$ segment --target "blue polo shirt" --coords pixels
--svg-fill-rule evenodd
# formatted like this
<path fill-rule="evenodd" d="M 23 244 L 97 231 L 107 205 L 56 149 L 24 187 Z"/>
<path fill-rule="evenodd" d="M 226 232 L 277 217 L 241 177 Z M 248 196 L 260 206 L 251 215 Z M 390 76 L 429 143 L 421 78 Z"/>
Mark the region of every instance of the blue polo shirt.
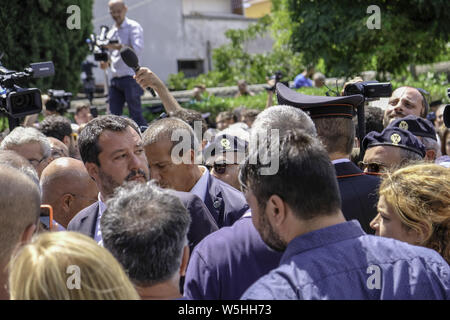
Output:
<path fill-rule="evenodd" d="M 423 247 L 413 246 L 397 240 L 365 234 L 356 219 L 308 233 L 295 238 L 289 244 L 280 262 L 279 267 L 260 279 L 245 292 L 241 299 L 261 300 L 266 299 L 413 299 L 450 299 L 450 267 L 436 251 Z"/>
<path fill-rule="evenodd" d="M 308 87 L 312 87 L 313 84 L 311 80 L 307 78 L 302 74 L 300 74 L 295 77 L 294 82 L 293 84 L 294 88 Z"/>
<path fill-rule="evenodd" d="M 226 300 L 239 299 L 246 289 L 259 278 L 278 266 L 282 254 L 272 250 L 265 245 L 252 223 L 251 217 L 248 213 L 229 227 L 224 227 L 203 239 L 195 248 L 191 256 L 186 274 L 184 289 L 184 295 L 189 299 Z"/>

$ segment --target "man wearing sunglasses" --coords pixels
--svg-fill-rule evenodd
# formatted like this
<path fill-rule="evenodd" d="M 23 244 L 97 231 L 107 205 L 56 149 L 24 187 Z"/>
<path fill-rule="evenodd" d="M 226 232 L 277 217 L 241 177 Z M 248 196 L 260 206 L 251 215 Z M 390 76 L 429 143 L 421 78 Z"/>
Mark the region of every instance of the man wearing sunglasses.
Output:
<path fill-rule="evenodd" d="M 388 127 L 380 133 L 374 131 L 367 134 L 362 143 L 362 146 L 365 151 L 364 159 L 360 163 L 360 167 L 364 172 L 373 173 L 382 173 L 392 168 L 401 166 L 411 161 L 420 161 L 425 157 L 426 153 L 425 147 L 419 139 L 410 132 L 396 127 Z"/>
<path fill-rule="evenodd" d="M 238 180 L 239 170 L 239 164 L 242 163 L 245 158 L 246 151 L 248 143 L 236 136 L 221 134 L 216 136 L 214 142 L 208 146 L 204 153 L 206 160 L 206 166 L 210 169 L 213 176 L 227 183 L 236 189 L 240 190 L 240 185 Z"/>

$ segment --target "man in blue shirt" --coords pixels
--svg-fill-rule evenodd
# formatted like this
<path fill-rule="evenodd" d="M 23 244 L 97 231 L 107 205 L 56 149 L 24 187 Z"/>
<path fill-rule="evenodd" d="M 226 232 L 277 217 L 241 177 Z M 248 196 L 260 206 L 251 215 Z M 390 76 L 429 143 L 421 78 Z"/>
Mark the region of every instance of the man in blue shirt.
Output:
<path fill-rule="evenodd" d="M 365 234 L 358 222 L 354 220 L 347 222 L 342 214 L 338 185 L 333 165 L 330 161 L 326 151 L 319 141 L 300 130 L 295 129 L 283 135 L 280 143 L 279 170 L 275 175 L 261 175 L 262 169 L 268 164 L 262 165 L 259 160 L 249 163 L 249 159 L 259 159 L 259 155 L 251 155 L 241 169 L 240 180 L 247 200 L 252 210 L 252 221 L 265 243 L 273 249 L 284 252 L 279 267 L 257 281 L 243 295 L 241 299 L 450 299 L 450 267 L 436 251 L 425 248 L 413 246 L 399 241 Z"/>
<path fill-rule="evenodd" d="M 110 62 L 100 62 L 101 69 L 105 69 L 110 65 L 112 74 L 111 84 L 109 90 L 109 101 L 111 113 L 115 115 L 122 115 L 125 101 L 127 102 L 131 118 L 140 126 L 146 126 L 147 123 L 142 114 L 141 99 L 143 91 L 133 78 L 134 72 L 131 68 L 127 66 L 120 56 L 120 50 L 124 47 L 131 47 L 140 58 L 144 45 L 143 30 L 139 23 L 133 20 L 126 18 L 127 7 L 122 0 L 111 0 L 108 5 L 110 12 L 115 24 L 107 34 L 107 38 L 111 40 L 118 40 L 118 43 L 110 44 L 106 46 L 110 51 Z"/>
<path fill-rule="evenodd" d="M 293 87 L 297 89 L 303 87 L 312 87 L 313 85 L 313 83 L 311 79 L 310 79 L 313 75 L 315 70 L 314 67 L 309 67 L 304 71 L 296 76 L 294 79 Z"/>

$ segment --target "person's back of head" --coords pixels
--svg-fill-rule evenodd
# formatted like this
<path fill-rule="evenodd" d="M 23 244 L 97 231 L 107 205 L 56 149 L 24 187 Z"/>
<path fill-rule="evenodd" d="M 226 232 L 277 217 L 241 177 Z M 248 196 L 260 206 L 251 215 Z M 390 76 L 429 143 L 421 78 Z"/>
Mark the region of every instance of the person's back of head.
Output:
<path fill-rule="evenodd" d="M 107 250 L 99 245 L 92 239 L 82 234 L 73 232 L 46 232 L 39 235 L 29 244 L 21 248 L 12 259 L 9 268 L 9 287 L 12 300 L 138 300 L 139 296 L 121 266 Z"/>
<path fill-rule="evenodd" d="M 51 147 L 45 135 L 40 132 L 36 129 L 31 127 L 17 127 L 7 135 L 2 141 L 0 145 L 0 149 L 5 150 L 10 150 L 15 147 L 30 143 L 37 143 L 40 145 L 42 152 L 45 157 L 51 157 Z"/>
<path fill-rule="evenodd" d="M 32 234 L 33 225 L 37 224 L 40 211 L 40 191 L 38 185 L 28 176 L 13 167 L 0 165 L 0 190 L 2 190 L 0 194 L 0 211 L 1 215 L 0 224 L 0 261 L 3 262 L 7 261 L 16 245 L 21 242 L 28 228 Z"/>
<path fill-rule="evenodd" d="M 301 220 L 307 220 L 336 213 L 341 208 L 341 203 L 338 185 L 333 166 L 325 149 L 318 139 L 310 135 L 303 129 L 290 129 L 280 136 L 279 153 L 279 169 L 275 174 L 269 175 L 261 174 L 262 169 L 268 165 L 262 161 L 261 157 L 250 154 L 241 170 L 240 179 L 244 189 L 251 189 L 260 206 L 264 206 L 272 195 L 278 195 L 284 202 L 288 204 L 297 218 Z M 252 163 L 252 159 L 256 159 L 255 164 Z M 259 150 L 249 151 L 259 153 Z"/>
<path fill-rule="evenodd" d="M 116 189 L 114 196 L 107 203 L 107 208 L 101 219 L 101 228 L 104 246 L 121 262 L 133 283 L 138 287 L 142 289 L 166 282 L 172 283 L 172 287 L 178 289 L 180 270 L 185 268 L 187 264 L 188 254 L 187 232 L 191 221 L 191 217 L 179 199 L 169 191 L 159 188 L 153 181 L 145 184 L 132 184 Z M 175 298 L 161 296 L 158 298 Z"/>
<path fill-rule="evenodd" d="M 206 121 L 203 118 L 201 113 L 195 110 L 189 109 L 179 109 L 179 110 L 172 112 L 171 111 L 169 117 L 173 117 L 178 118 L 184 121 L 190 125 L 193 130 L 197 128 L 201 129 L 201 136 L 199 136 L 198 131 L 194 131 L 197 135 L 197 139 L 200 141 L 203 136 L 208 128 Z"/>
<path fill-rule="evenodd" d="M 22 156 L 15 152 L 11 150 L 0 150 L 0 165 L 5 165 L 10 166 L 17 169 L 27 175 L 34 182 L 39 186 L 39 178 L 37 173 L 33 166 L 29 162 L 29 161 Z"/>
<path fill-rule="evenodd" d="M 274 106 L 267 109 L 258 114 L 252 126 L 252 132 L 262 131 L 270 129 L 274 129 L 279 130 L 280 138 L 289 130 L 297 128 L 303 129 L 307 133 L 314 136 L 316 135 L 316 129 L 314 124 L 310 117 L 305 112 L 298 108 L 284 105 L 277 106 Z"/>
<path fill-rule="evenodd" d="M 330 155 L 335 154 L 339 154 L 343 156 L 349 156 L 351 153 L 353 148 L 355 135 L 355 126 L 352 120 L 353 119 L 340 117 L 329 117 L 325 118 L 318 118 L 314 120 L 318 135 Z"/>
<path fill-rule="evenodd" d="M 72 129 L 70 121 L 66 117 L 56 115 L 52 115 L 45 118 L 40 124 L 40 130 L 45 136 L 49 137 L 53 137 L 63 142 L 65 137 L 70 137 L 72 133 Z"/>

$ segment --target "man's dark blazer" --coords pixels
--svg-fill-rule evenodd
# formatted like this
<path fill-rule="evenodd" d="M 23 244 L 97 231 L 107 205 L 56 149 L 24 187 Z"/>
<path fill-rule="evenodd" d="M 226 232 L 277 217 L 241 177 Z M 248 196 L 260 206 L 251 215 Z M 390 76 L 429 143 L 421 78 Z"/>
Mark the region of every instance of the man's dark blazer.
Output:
<path fill-rule="evenodd" d="M 336 172 L 341 196 L 342 206 L 342 211 L 345 217 L 348 221 L 355 219 L 359 221 L 363 229 L 366 233 L 373 234 L 374 230 L 370 228 L 370 222 L 377 214 L 378 193 L 377 193 L 380 180 L 378 176 L 368 175 L 364 174 L 353 162 L 343 162 L 343 163 L 334 164 Z"/>
<path fill-rule="evenodd" d="M 207 189 L 207 193 L 205 199 L 205 203 L 217 223 L 218 227 L 230 226 L 248 211 L 249 207 L 242 193 L 228 184 L 209 174 Z"/>
<path fill-rule="evenodd" d="M 192 220 L 187 236 L 191 251 L 205 236 L 219 229 L 214 219 L 211 215 L 208 209 L 199 197 L 190 193 L 171 190 L 169 191 L 178 197 L 189 212 Z M 79 212 L 70 222 L 68 226 L 68 231 L 76 231 L 84 234 L 92 238 L 94 238 L 95 231 L 99 208 L 99 202 L 95 202 L 95 203 Z"/>

